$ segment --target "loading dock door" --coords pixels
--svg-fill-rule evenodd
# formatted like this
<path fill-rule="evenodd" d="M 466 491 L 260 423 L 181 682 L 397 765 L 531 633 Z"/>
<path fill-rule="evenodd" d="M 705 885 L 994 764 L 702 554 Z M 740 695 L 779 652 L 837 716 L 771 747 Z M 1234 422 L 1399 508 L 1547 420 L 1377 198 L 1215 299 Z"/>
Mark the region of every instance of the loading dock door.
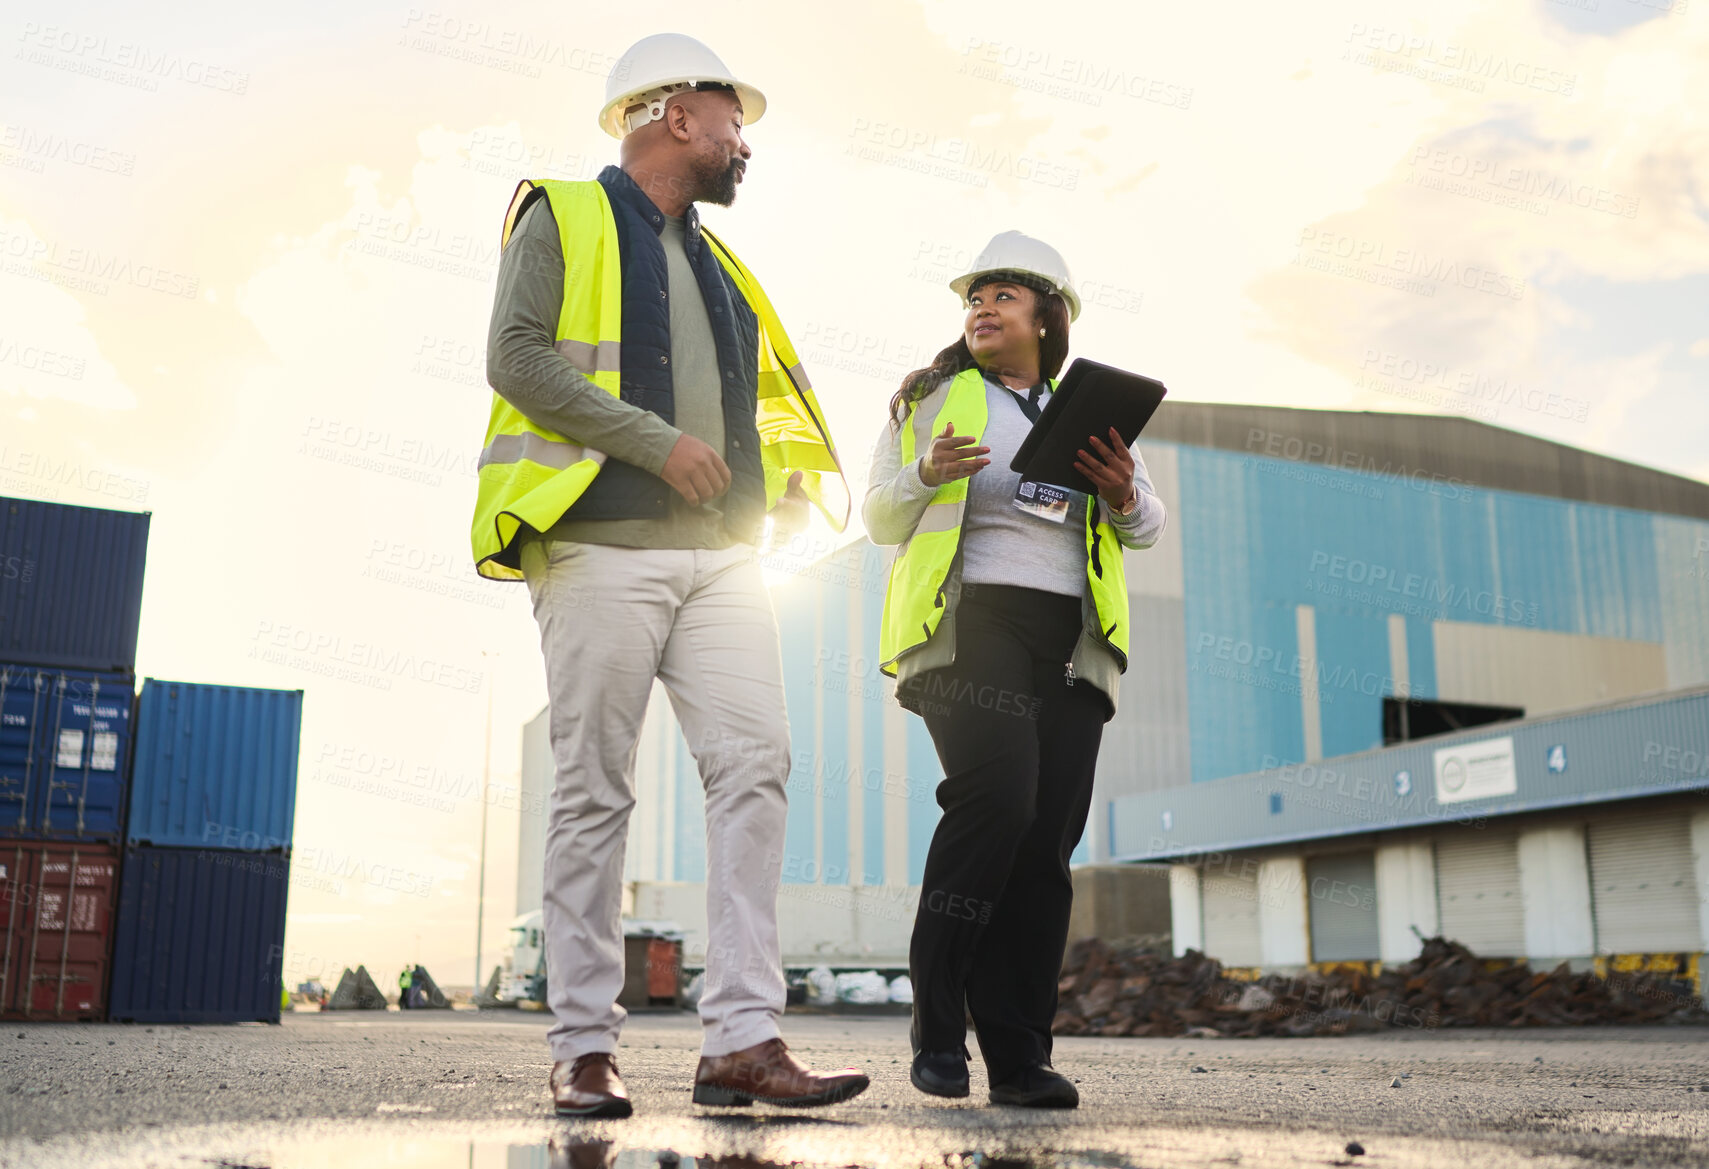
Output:
<path fill-rule="evenodd" d="M 1508 831 L 1485 829 L 1480 831 L 1443 835 L 1435 845 L 1440 928 L 1444 938 L 1462 944 L 1481 957 L 1516 958 L 1526 957 L 1524 915 L 1516 834 Z"/>
<path fill-rule="evenodd" d="M 1598 953 L 1606 954 L 1696 952 L 1703 948 L 1688 815 L 1674 811 L 1619 813 L 1592 820 L 1586 828 Z"/>
<path fill-rule="evenodd" d="M 1375 853 L 1359 852 L 1309 858 L 1306 865 L 1309 894 L 1311 957 L 1314 962 L 1376 960 L 1381 952 L 1376 904 Z"/>
<path fill-rule="evenodd" d="M 1255 876 L 1244 878 L 1237 874 L 1206 870 L 1202 884 L 1203 932 L 1206 954 L 1227 966 L 1239 967 L 1256 966 L 1261 963 L 1261 953 L 1258 914 L 1258 885 Z"/>

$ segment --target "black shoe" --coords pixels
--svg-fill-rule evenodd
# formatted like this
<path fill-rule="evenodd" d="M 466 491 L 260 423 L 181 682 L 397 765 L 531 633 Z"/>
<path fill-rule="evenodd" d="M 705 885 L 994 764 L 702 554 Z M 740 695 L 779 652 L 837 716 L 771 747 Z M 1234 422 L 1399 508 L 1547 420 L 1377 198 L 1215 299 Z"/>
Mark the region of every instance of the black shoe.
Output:
<path fill-rule="evenodd" d="M 1078 1093 L 1073 1083 L 1046 1065 L 1030 1063 L 1017 1074 L 1001 1083 L 991 1085 L 988 1098 L 992 1104 L 1036 1108 L 1077 1108 L 1079 1100 Z"/>
<path fill-rule="evenodd" d="M 968 1064 L 964 1047 L 961 1052 L 938 1052 L 920 1051 L 914 1055 L 909 1079 L 913 1086 L 925 1093 L 948 1098 L 965 1098 L 970 1094 Z"/>

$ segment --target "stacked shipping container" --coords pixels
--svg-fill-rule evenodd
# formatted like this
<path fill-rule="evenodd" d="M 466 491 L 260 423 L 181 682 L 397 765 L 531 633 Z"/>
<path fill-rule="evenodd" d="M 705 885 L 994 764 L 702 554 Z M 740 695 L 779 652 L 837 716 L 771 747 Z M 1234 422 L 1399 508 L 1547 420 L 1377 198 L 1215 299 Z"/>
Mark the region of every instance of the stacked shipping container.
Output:
<path fill-rule="evenodd" d="M 115 952 L 110 1018 L 137 1022 L 279 1021 L 284 921 L 303 693 L 145 679 L 138 704 L 138 728 Z"/>
<path fill-rule="evenodd" d="M 0 930 L 0 1018 L 87 1019 L 104 1017 L 121 838 L 131 750 L 135 657 L 149 516 L 0 497 Z"/>
<path fill-rule="evenodd" d="M 0 1018 L 92 1019 L 111 1018 L 140 1021 L 277 1021 L 285 907 L 302 693 L 147 680 L 137 699 L 135 657 L 149 516 L 0 497 Z"/>

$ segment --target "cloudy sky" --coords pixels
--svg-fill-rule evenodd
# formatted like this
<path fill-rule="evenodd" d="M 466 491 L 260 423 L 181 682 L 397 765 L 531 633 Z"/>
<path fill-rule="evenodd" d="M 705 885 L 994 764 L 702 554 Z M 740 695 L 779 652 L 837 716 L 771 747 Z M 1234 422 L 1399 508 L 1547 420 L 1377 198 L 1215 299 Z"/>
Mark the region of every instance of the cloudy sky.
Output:
<path fill-rule="evenodd" d="M 519 727 L 545 700 L 535 632 L 522 589 L 477 581 L 466 555 L 475 463 L 488 407 L 483 351 L 502 213 L 519 177 L 589 178 L 617 155 L 594 121 L 610 65 L 634 39 L 661 30 L 701 36 L 771 102 L 747 136 L 755 156 L 736 206 L 706 215 L 764 281 L 802 351 L 838 438 L 858 475 L 896 380 L 956 335 L 960 311 L 944 285 L 992 233 L 1014 227 L 1050 240 L 1069 258 L 1087 301 L 1073 351 L 1160 377 L 1178 399 L 1463 415 L 1706 480 L 1709 476 L 1709 14 L 1699 0 L 1167 5 L 992 3 L 621 5 L 309 2 L 253 13 L 231 5 L 20 0 L 0 28 L 0 492 L 154 512 L 139 668 L 152 676 L 307 689 L 287 972 L 296 977 L 367 961 L 385 981 L 403 959 L 422 959 L 448 984 L 471 978 L 484 726 L 493 704 L 493 782 L 515 785 Z M 489 967 L 512 907 L 515 798 L 492 808 L 486 933 Z"/>

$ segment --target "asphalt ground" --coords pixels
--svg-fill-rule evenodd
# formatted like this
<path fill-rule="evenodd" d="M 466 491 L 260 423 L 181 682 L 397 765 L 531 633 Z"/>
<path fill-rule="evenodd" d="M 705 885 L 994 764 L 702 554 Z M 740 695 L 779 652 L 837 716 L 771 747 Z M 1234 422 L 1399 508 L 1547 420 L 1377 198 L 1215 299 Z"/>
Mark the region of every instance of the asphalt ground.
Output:
<path fill-rule="evenodd" d="M 923 1096 L 908 1084 L 906 1018 L 785 1017 L 785 1035 L 798 1055 L 818 1067 L 861 1066 L 874 1084 L 853 1102 L 812 1111 L 704 1109 L 689 1102 L 700 1029 L 690 1014 L 632 1015 L 618 1058 L 637 1112 L 624 1121 L 566 1122 L 550 1115 L 543 1016 L 511 1012 L 293 1013 L 279 1027 L 6 1024 L 0 1032 L 0 1166 L 417 1166 L 518 1167 L 695 1165 L 920 1166 L 1216 1166 L 1709 1165 L 1709 1029 L 1667 1028 L 1402 1032 L 1334 1039 L 1188 1040 L 1059 1038 L 1055 1066 L 1078 1081 L 1083 1105 L 1075 1112 L 1038 1112 L 989 1106 L 976 1059 L 972 1098 L 953 1102 Z"/>

